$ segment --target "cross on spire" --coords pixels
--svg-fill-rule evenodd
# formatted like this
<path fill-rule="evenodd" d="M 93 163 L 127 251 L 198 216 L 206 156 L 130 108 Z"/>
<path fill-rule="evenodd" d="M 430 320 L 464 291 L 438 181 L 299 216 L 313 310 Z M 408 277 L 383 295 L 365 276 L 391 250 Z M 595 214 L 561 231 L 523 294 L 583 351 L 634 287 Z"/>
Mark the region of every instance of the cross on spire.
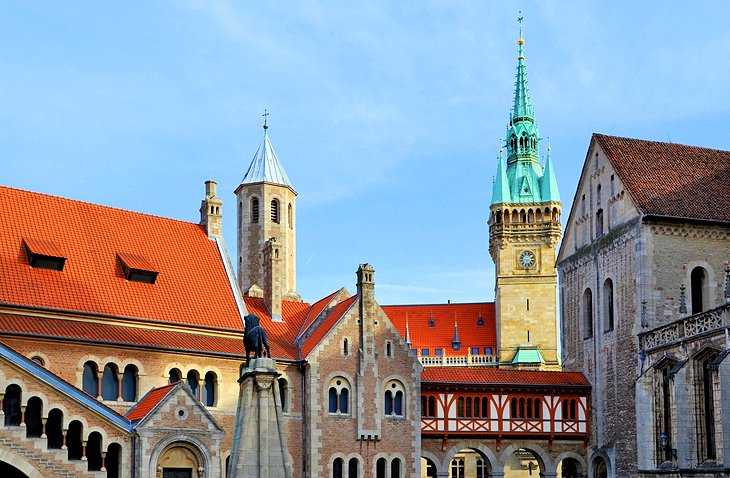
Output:
<path fill-rule="evenodd" d="M 268 112 L 266 108 L 265 111 L 263 115 L 262 115 L 265 119 L 263 128 L 266 130 L 268 129 L 268 125 L 267 118 L 270 114 Z"/>

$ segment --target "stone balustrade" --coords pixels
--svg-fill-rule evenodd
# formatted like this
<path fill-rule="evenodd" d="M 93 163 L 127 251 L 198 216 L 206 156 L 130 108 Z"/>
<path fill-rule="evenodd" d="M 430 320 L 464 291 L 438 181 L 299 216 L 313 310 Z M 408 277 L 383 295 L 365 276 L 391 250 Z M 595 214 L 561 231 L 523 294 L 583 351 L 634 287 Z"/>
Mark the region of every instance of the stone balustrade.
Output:
<path fill-rule="evenodd" d="M 703 334 L 718 331 L 730 327 L 730 304 L 726 304 L 707 311 L 677 320 L 673 322 L 639 334 L 639 338 L 640 350 L 649 351 L 680 341 L 684 341 Z"/>

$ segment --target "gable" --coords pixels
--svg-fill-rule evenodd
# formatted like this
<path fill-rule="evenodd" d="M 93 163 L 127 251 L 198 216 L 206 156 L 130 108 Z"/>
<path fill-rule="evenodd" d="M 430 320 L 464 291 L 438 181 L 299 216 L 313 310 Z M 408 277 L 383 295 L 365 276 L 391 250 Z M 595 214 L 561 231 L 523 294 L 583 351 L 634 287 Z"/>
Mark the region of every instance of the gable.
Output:
<path fill-rule="evenodd" d="M 583 247 L 587 246 L 599 237 L 639 216 L 639 211 L 612 163 L 594 135 L 590 143 L 565 227 L 564 235 L 558 255 L 557 263 L 561 262 Z"/>
<path fill-rule="evenodd" d="M 141 399 L 137 406 L 129 411 L 127 417 L 136 421 L 135 429 L 152 428 L 182 428 L 205 432 L 224 431 L 205 407 L 192 393 L 189 387 L 183 381 L 166 386 L 153 389 Z"/>

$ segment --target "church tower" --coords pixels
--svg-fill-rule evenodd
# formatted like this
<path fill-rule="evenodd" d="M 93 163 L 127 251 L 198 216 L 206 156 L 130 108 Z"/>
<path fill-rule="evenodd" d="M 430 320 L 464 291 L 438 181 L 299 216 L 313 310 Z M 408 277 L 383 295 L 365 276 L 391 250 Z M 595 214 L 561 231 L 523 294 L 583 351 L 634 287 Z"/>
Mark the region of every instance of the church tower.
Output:
<path fill-rule="evenodd" d="M 502 148 L 499 156 L 490 209 L 490 252 L 496 268 L 495 300 L 498 328 L 499 363 L 501 367 L 559 369 L 557 345 L 557 294 L 556 249 L 562 233 L 560 223 L 561 204 L 548 146 L 544 165 L 540 165 L 539 150 L 540 139 L 528 87 L 524 56 L 521 26 L 514 100 L 506 135 L 507 162 L 503 165 Z"/>
<path fill-rule="evenodd" d="M 235 192 L 238 205 L 238 280 L 241 291 L 245 294 L 263 296 L 274 319 L 281 316 L 281 300 L 301 300 L 296 291 L 296 225 L 295 218 L 297 194 L 276 155 L 268 136 L 268 123 L 265 118 L 263 139 L 240 184 Z"/>

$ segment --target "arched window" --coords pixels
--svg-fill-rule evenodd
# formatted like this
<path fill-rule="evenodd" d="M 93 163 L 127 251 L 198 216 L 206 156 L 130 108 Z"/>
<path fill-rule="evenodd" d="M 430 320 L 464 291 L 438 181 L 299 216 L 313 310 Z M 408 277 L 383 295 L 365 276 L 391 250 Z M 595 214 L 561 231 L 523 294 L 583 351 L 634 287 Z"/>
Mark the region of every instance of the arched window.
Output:
<path fill-rule="evenodd" d="M 280 222 L 280 218 L 279 203 L 278 199 L 273 199 L 271 202 L 271 221 L 275 223 L 279 223 Z"/>
<path fill-rule="evenodd" d="M 707 308 L 707 299 L 706 295 L 707 283 L 707 277 L 708 275 L 706 271 L 703 267 L 698 266 L 693 269 L 690 276 L 691 282 L 691 313 L 696 314 L 701 312 Z"/>
<path fill-rule="evenodd" d="M 89 361 L 84 364 L 82 379 L 82 390 L 93 397 L 97 397 L 99 394 L 99 386 L 98 377 L 97 370 L 98 372 L 97 365 L 93 362 Z"/>
<path fill-rule="evenodd" d="M 102 379 L 102 398 L 105 400 L 117 400 L 119 392 L 119 382 L 116 364 L 108 363 L 104 368 Z"/>
<path fill-rule="evenodd" d="M 176 368 L 174 368 L 170 370 L 169 375 L 169 382 L 170 384 L 175 383 L 181 380 L 181 372 Z"/>
<path fill-rule="evenodd" d="M 291 203 L 289 203 L 288 206 L 288 225 L 289 229 L 293 229 L 293 208 Z"/>
<path fill-rule="evenodd" d="M 211 371 L 206 373 L 202 392 L 202 402 L 207 406 L 211 407 L 215 406 L 216 402 L 216 395 L 217 377 L 215 373 Z"/>
<path fill-rule="evenodd" d="M 593 314 L 592 293 L 591 289 L 587 288 L 584 292 L 583 297 L 583 318 L 584 338 L 589 338 L 593 336 Z"/>
<path fill-rule="evenodd" d="M 390 478 L 400 478 L 401 474 L 401 460 L 398 458 L 394 458 L 391 463 L 391 471 Z"/>
<path fill-rule="evenodd" d="M 122 379 L 122 400 L 126 402 L 134 402 L 137 398 L 137 379 L 138 371 L 136 366 L 130 364 L 125 367 Z"/>
<path fill-rule="evenodd" d="M 85 455 L 87 459 L 89 471 L 100 471 L 103 465 L 102 452 L 102 435 L 98 432 L 93 432 L 89 434 L 87 442 Z"/>
<path fill-rule="evenodd" d="M 343 468 L 344 462 L 342 458 L 336 458 L 333 462 L 333 466 L 332 468 L 333 472 L 332 474 L 333 478 L 343 478 Z"/>
<path fill-rule="evenodd" d="M 476 478 L 489 478 L 489 466 L 486 461 L 482 458 L 478 458 L 476 461 Z"/>
<path fill-rule="evenodd" d="M 254 223 L 258 223 L 259 221 L 259 202 L 258 198 L 255 197 L 251 199 L 251 222 Z"/>
<path fill-rule="evenodd" d="M 601 204 L 601 185 L 599 184 L 597 185 L 596 196 L 596 201 L 598 206 L 602 205 Z"/>
<path fill-rule="evenodd" d="M 33 396 L 28 400 L 23 421 L 26 426 L 26 437 L 41 437 L 44 430 L 42 418 L 42 411 L 43 405 L 41 399 L 38 397 Z"/>
<path fill-rule="evenodd" d="M 63 439 L 64 441 L 63 432 L 63 412 L 56 408 L 50 410 L 47 421 L 46 422 L 45 433 L 47 437 L 47 449 L 60 449 L 64 446 Z"/>
<path fill-rule="evenodd" d="M 451 463 L 451 478 L 464 478 L 465 474 L 464 458 L 454 458 Z"/>
<path fill-rule="evenodd" d="M 116 443 L 112 443 L 108 445 L 106 456 L 104 460 L 104 465 L 107 471 L 107 478 L 120 478 L 119 467 L 121 460 L 121 445 Z"/>
<path fill-rule="evenodd" d="M 287 395 L 288 389 L 288 382 L 283 378 L 278 378 L 278 384 L 279 394 L 281 406 L 283 412 L 288 412 L 288 405 L 287 401 L 288 399 Z"/>
<path fill-rule="evenodd" d="M 464 398 L 462 397 L 458 397 L 457 402 L 457 417 L 462 419 L 465 415 L 464 414 Z"/>
<path fill-rule="evenodd" d="M 328 391 L 328 412 L 334 414 L 349 414 L 349 384 L 346 379 L 339 377 L 335 377 L 330 383 Z"/>
<path fill-rule="evenodd" d="M 348 340 L 346 337 L 343 341 L 343 353 L 345 356 L 349 355 L 349 345 Z"/>
<path fill-rule="evenodd" d="M 696 389 L 696 393 L 700 426 L 697 427 L 697 438 L 700 461 L 711 460 L 716 460 L 715 418 L 714 369 L 713 363 L 718 356 L 718 352 L 714 350 L 710 350 L 701 354 L 695 361 Z"/>
<path fill-rule="evenodd" d="M 83 456 L 83 445 L 82 441 L 83 431 L 83 426 L 79 420 L 74 420 L 70 422 L 66 436 L 66 444 L 68 452 L 68 460 L 81 460 Z"/>
<path fill-rule="evenodd" d="M 466 403 L 465 416 L 470 418 L 473 417 L 472 404 L 472 400 L 471 396 L 466 398 Z"/>
<path fill-rule="evenodd" d="M 200 381 L 198 372 L 194 370 L 190 370 L 187 375 L 186 383 L 191 390 L 194 396 L 196 396 L 199 400 L 200 396 L 199 383 Z"/>
<path fill-rule="evenodd" d="M 4 422 L 5 426 L 20 426 L 22 419 L 21 403 L 22 393 L 21 387 L 16 384 L 11 384 L 6 387 L 2 403 L 3 404 Z"/>
<path fill-rule="evenodd" d="M 386 474 L 387 460 L 384 458 L 379 458 L 376 463 L 376 478 L 386 478 Z"/>
<path fill-rule="evenodd" d="M 358 459 L 353 457 L 349 460 L 348 467 L 348 478 L 358 478 L 359 470 L 359 461 Z"/>
<path fill-rule="evenodd" d="M 613 284 L 611 279 L 606 279 L 603 286 L 603 318 L 604 332 L 610 331 L 614 329 L 614 299 Z"/>
<path fill-rule="evenodd" d="M 44 366 L 45 366 L 45 363 L 42 357 L 38 356 L 33 356 L 31 359 L 31 360 L 39 365 Z"/>

